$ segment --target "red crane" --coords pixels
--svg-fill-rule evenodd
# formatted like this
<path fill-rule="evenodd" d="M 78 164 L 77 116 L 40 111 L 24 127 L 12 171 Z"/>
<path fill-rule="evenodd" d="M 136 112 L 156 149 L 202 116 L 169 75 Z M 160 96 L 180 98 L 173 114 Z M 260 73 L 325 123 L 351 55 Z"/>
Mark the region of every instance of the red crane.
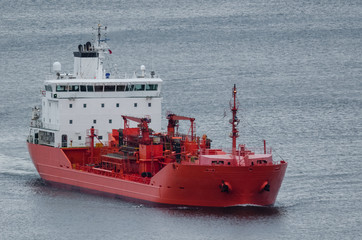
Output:
<path fill-rule="evenodd" d="M 174 136 L 175 132 L 175 127 L 178 127 L 178 124 L 179 120 L 189 120 L 191 123 L 191 141 L 195 140 L 194 139 L 194 122 L 195 118 L 186 117 L 182 116 L 180 116 L 173 114 L 168 114 L 167 118 L 168 120 L 168 135 L 172 137 Z"/>
<path fill-rule="evenodd" d="M 150 144 L 151 141 L 150 136 L 150 131 L 148 127 L 148 123 L 152 122 L 150 118 L 141 118 L 128 116 L 122 115 L 122 117 L 124 121 L 124 129 L 130 129 L 129 125 L 128 120 L 133 121 L 139 123 L 138 127 L 141 130 L 142 138 L 141 142 L 144 144 Z"/>

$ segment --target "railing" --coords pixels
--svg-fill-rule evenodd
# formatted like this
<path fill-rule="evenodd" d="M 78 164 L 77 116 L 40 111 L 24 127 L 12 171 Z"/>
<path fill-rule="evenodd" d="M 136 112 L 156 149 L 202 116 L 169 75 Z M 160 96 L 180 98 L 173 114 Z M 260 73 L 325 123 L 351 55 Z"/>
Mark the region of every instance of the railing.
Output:
<path fill-rule="evenodd" d="M 127 173 L 115 172 L 114 170 L 110 170 L 102 168 L 100 168 L 90 165 L 85 166 L 73 164 L 73 169 L 86 172 L 104 176 L 116 178 L 128 181 L 136 182 L 145 184 L 149 184 L 151 179 L 152 178 L 146 177 L 142 177 L 137 174 L 131 174 Z"/>
<path fill-rule="evenodd" d="M 30 122 L 30 126 L 36 128 L 43 128 L 43 124 L 41 120 L 33 120 Z"/>

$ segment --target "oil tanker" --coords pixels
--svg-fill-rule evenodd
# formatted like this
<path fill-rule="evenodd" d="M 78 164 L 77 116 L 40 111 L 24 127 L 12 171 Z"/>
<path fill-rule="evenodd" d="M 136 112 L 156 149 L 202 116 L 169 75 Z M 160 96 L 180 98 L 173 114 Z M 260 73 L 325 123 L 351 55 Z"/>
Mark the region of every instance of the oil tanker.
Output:
<path fill-rule="evenodd" d="M 275 202 L 287 168 L 287 161 L 273 161 L 271 149 L 267 148 L 264 140 L 264 148 L 259 152 L 250 150 L 243 144 L 237 144 L 239 118 L 237 116 L 238 107 L 236 85 L 231 89 L 232 95 L 230 107 L 232 118 L 230 119 L 232 144 L 230 152 L 211 147 L 211 141 L 206 135 L 197 136 L 195 132 L 195 118 L 182 116 L 172 113 L 167 114 L 167 131 L 161 132 L 162 99 L 161 95 L 162 81 L 154 71 L 146 72 L 146 68 L 142 65 L 139 73 L 129 77 L 117 78 L 104 69 L 106 55 L 112 54 L 103 35 L 107 28 L 98 24 L 94 43 L 78 44 L 78 49 L 74 53 L 74 73 L 63 73 L 59 62 L 53 63 L 54 77 L 44 82 L 44 88 L 41 93 L 41 105 L 32 108 L 32 116 L 27 143 L 30 156 L 41 178 L 51 184 L 60 184 L 153 203 L 187 206 L 224 207 L 247 205 L 270 206 Z M 182 120 L 190 126 L 188 133 L 178 133 L 178 127 Z"/>

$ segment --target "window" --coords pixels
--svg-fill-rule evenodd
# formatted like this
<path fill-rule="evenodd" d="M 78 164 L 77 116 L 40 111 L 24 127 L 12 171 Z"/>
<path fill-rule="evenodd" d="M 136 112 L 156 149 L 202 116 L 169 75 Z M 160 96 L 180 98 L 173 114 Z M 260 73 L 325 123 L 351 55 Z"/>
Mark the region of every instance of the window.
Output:
<path fill-rule="evenodd" d="M 78 136 L 78 140 L 81 140 L 81 136 Z"/>
<path fill-rule="evenodd" d="M 73 120 L 69 120 L 69 124 L 72 124 L 73 122 Z"/>
<path fill-rule="evenodd" d="M 134 107 L 137 107 L 137 103 L 134 103 Z"/>
<path fill-rule="evenodd" d="M 125 85 L 117 85 L 116 90 L 117 91 L 125 91 Z"/>
<path fill-rule="evenodd" d="M 112 119 L 109 119 L 109 123 L 111 124 L 112 123 Z"/>
<path fill-rule="evenodd" d="M 134 86 L 134 91 L 144 91 L 145 87 L 145 85 L 143 84 L 137 84 L 135 85 Z"/>
<path fill-rule="evenodd" d="M 119 103 L 117 103 L 116 105 L 117 109 L 119 107 Z"/>
<path fill-rule="evenodd" d="M 57 85 L 56 87 L 56 91 L 59 92 L 66 92 L 68 88 L 66 87 L 68 86 L 62 85 Z"/>
<path fill-rule="evenodd" d="M 54 143 L 54 133 L 50 132 L 43 131 L 39 131 L 39 133 L 35 133 L 35 136 L 37 143 L 42 144 L 49 145 L 53 145 Z"/>
<path fill-rule="evenodd" d="M 86 108 L 87 106 L 87 104 L 83 104 L 83 108 Z"/>
<path fill-rule="evenodd" d="M 96 120 L 93 120 L 93 123 L 96 124 Z"/>
<path fill-rule="evenodd" d="M 80 91 L 82 92 L 86 92 L 86 86 L 84 85 L 80 85 Z"/>
<path fill-rule="evenodd" d="M 105 104 L 103 103 L 102 102 L 101 107 L 104 108 Z"/>
<path fill-rule="evenodd" d="M 93 92 L 94 90 L 94 86 L 92 85 L 87 85 L 87 91 L 89 92 Z"/>
<path fill-rule="evenodd" d="M 104 138 L 102 136 L 98 136 L 98 139 L 101 140 Z"/>
<path fill-rule="evenodd" d="M 127 85 L 125 90 L 128 91 L 133 91 L 134 87 L 134 85 Z"/>
<path fill-rule="evenodd" d="M 151 107 L 151 103 L 148 103 L 148 107 Z"/>
<path fill-rule="evenodd" d="M 79 92 L 79 85 L 70 85 L 69 87 L 69 91 L 72 92 Z"/>
<path fill-rule="evenodd" d="M 97 92 L 103 92 L 103 85 L 99 86 L 99 84 L 97 87 L 97 84 L 94 88 L 96 93 Z"/>
<path fill-rule="evenodd" d="M 146 87 L 146 91 L 157 91 L 158 85 L 156 84 L 147 84 Z"/>
<path fill-rule="evenodd" d="M 107 92 L 114 92 L 115 90 L 115 85 L 105 85 L 104 87 L 104 91 Z"/>
<path fill-rule="evenodd" d="M 69 104 L 69 108 L 72 108 L 72 104 Z"/>

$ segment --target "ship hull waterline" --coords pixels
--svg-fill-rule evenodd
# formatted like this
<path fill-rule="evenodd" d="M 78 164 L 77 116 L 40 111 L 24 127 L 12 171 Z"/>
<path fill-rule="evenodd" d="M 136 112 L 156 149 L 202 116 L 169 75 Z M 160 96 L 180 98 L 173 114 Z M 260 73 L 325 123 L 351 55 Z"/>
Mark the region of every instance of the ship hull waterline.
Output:
<path fill-rule="evenodd" d="M 167 165 L 151 178 L 150 184 L 146 184 L 74 169 L 69 159 L 62 149 L 31 143 L 27 143 L 31 158 L 41 178 L 46 181 L 52 183 L 57 183 L 95 191 L 127 198 L 135 199 L 153 203 L 185 206 L 220 207 L 228 207 L 244 205 L 249 205 L 270 206 L 274 204 L 284 177 L 287 166 L 285 162 L 278 164 L 255 166 L 237 166 L 239 167 L 180 164 L 172 163 Z M 220 191 L 220 184 L 224 181 L 230 184 L 230 189 L 226 192 Z M 270 186 L 267 190 L 263 189 L 266 183 Z"/>

